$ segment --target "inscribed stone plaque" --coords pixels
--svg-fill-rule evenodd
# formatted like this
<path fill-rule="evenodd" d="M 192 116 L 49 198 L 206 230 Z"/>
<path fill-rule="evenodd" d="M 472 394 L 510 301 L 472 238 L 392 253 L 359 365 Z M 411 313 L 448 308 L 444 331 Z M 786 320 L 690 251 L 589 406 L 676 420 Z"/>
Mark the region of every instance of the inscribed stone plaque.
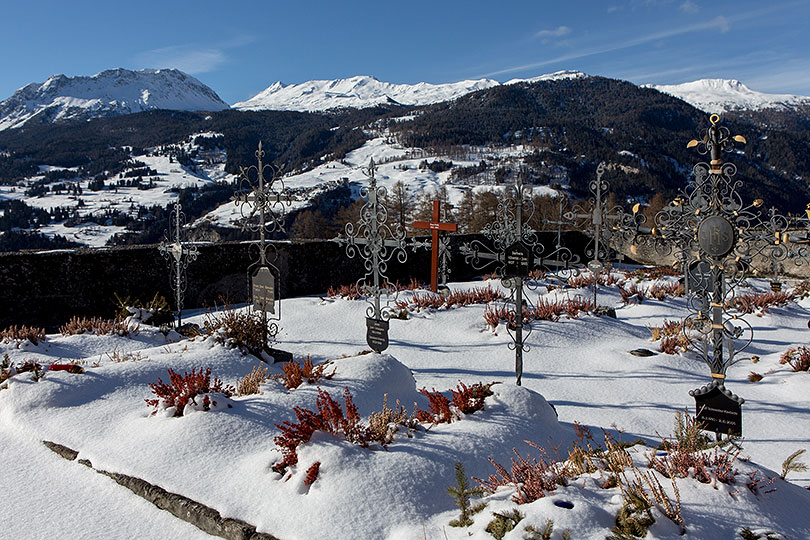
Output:
<path fill-rule="evenodd" d="M 696 420 L 703 425 L 703 429 L 723 434 L 729 434 L 735 436 L 742 436 L 742 418 L 741 403 L 724 394 L 717 385 L 706 393 L 695 393 L 696 409 Z"/>
<path fill-rule="evenodd" d="M 724 216 L 711 216 L 704 219 L 700 224 L 698 228 L 698 241 L 700 246 L 709 257 L 719 258 L 723 257 L 732 251 L 736 239 L 733 226 Z"/>
<path fill-rule="evenodd" d="M 271 269 L 267 266 L 262 266 L 253 274 L 251 279 L 252 287 L 252 295 L 253 305 L 255 309 L 275 314 L 275 290 L 276 278 Z"/>
<path fill-rule="evenodd" d="M 380 353 L 388 347 L 389 343 L 388 339 L 389 321 L 372 318 L 366 318 L 367 328 L 367 343 L 375 352 Z"/>
<path fill-rule="evenodd" d="M 504 277 L 524 277 L 528 276 L 532 260 L 531 253 L 529 249 L 519 241 L 506 248 L 504 255 Z"/>

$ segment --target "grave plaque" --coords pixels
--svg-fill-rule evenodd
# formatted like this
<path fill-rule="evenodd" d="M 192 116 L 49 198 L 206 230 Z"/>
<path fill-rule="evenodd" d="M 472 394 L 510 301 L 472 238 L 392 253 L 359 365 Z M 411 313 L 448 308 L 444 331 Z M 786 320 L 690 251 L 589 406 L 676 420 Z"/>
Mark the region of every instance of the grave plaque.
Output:
<path fill-rule="evenodd" d="M 709 257 L 722 258 L 732 251 L 736 240 L 732 224 L 725 217 L 718 215 L 705 218 L 700 224 L 698 228 L 698 241 L 701 248 Z"/>
<path fill-rule="evenodd" d="M 507 247 L 504 253 L 504 277 L 524 277 L 529 275 L 532 259 L 530 249 L 520 242 L 517 242 Z"/>
<path fill-rule="evenodd" d="M 707 293 L 712 292 L 713 288 L 713 278 L 711 264 L 706 261 L 693 261 L 688 267 L 686 278 L 688 281 L 688 289 L 691 291 L 699 291 Z"/>
<path fill-rule="evenodd" d="M 375 352 L 380 353 L 388 347 L 389 343 L 388 339 L 389 321 L 372 318 L 366 318 L 367 328 L 367 343 Z"/>
<path fill-rule="evenodd" d="M 261 266 L 252 276 L 251 282 L 252 284 L 252 297 L 254 309 L 275 314 L 275 291 L 276 277 L 269 266 Z"/>
<path fill-rule="evenodd" d="M 705 390 L 700 390 L 692 392 L 696 402 L 696 420 L 703 425 L 705 430 L 721 434 L 727 434 L 735 436 L 742 436 L 742 421 L 741 400 L 735 399 L 723 391 L 723 385 L 711 385 Z"/>

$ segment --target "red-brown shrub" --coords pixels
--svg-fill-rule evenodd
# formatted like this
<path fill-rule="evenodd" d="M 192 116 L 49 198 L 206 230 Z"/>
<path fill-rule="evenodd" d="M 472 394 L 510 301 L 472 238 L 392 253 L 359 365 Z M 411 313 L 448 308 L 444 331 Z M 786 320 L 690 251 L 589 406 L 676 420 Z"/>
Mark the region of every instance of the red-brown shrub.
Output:
<path fill-rule="evenodd" d="M 321 462 L 316 461 L 307 469 L 306 476 L 304 482 L 304 486 L 309 486 L 313 484 L 316 479 L 317 479 Z"/>
<path fill-rule="evenodd" d="M 170 369 L 168 370 L 170 381 L 168 385 L 159 378 L 158 383 L 150 383 L 150 388 L 157 397 L 156 399 L 145 399 L 147 405 L 155 407 L 153 415 L 157 412 L 162 403 L 164 408 L 175 407 L 173 416 L 178 417 L 183 415 L 184 408 L 190 401 L 196 404 L 195 396 L 212 392 L 220 393 L 230 398 L 235 391 L 231 385 L 223 386 L 222 381 L 216 377 L 211 381 L 211 370 L 207 368 L 204 373 L 201 368 L 198 373 L 194 368 L 191 373 L 185 372 L 182 376 Z M 210 406 L 210 399 L 206 395 L 203 400 L 203 410 L 208 410 Z"/>
<path fill-rule="evenodd" d="M 0 342 L 5 342 L 16 341 L 19 349 L 19 343 L 29 340 L 33 345 L 37 345 L 40 341 L 45 341 L 46 337 L 44 329 L 40 328 L 30 327 L 24 325 L 20 326 L 13 325 L 1 331 L 0 332 Z"/>
<path fill-rule="evenodd" d="M 430 412 L 418 408 L 416 412 L 416 417 L 419 422 L 426 423 L 451 423 L 454 417 L 452 410 L 450 408 L 450 400 L 434 388 L 432 392 L 423 388 L 418 391 L 426 396 L 429 401 Z"/>
<path fill-rule="evenodd" d="M 810 348 L 804 346 L 800 346 L 797 348 L 788 348 L 786 352 L 781 355 L 780 364 L 789 364 L 795 372 L 804 371 L 810 371 Z"/>
<path fill-rule="evenodd" d="M 778 292 L 770 291 L 769 292 L 757 293 L 758 292 L 742 294 L 734 297 L 731 301 L 727 303 L 727 307 L 731 307 L 742 313 L 746 314 L 758 312 L 761 313 L 767 313 L 770 307 L 775 306 L 779 307 L 785 305 L 789 302 L 794 300 L 794 296 L 792 292 L 788 293 L 781 291 Z"/>
<path fill-rule="evenodd" d="M 452 309 L 456 307 L 477 304 L 486 304 L 495 301 L 504 299 L 505 295 L 488 284 L 486 287 L 451 292 L 447 297 L 431 293 L 414 293 L 410 301 L 396 301 L 396 307 L 401 310 L 409 308 L 415 309 L 418 311 L 422 309 L 437 309 L 441 308 Z"/>
<path fill-rule="evenodd" d="M 319 389 L 316 402 L 317 412 L 297 406 L 293 408 L 298 421 L 293 423 L 288 421 L 276 425 L 281 431 L 281 435 L 274 437 L 275 444 L 280 447 L 283 455 L 283 460 L 273 466 L 273 471 L 282 472 L 289 466 L 298 463 L 297 447 L 310 440 L 314 431 L 321 431 L 340 436 L 352 443 L 366 447 L 369 441 L 367 428 L 362 423 L 348 388 L 345 388 L 344 397 L 346 413 L 327 391 Z"/>
<path fill-rule="evenodd" d="M 450 390 L 452 397 L 452 403 L 458 411 L 464 414 L 469 414 L 483 409 L 485 398 L 494 394 L 490 389 L 494 383 L 490 383 L 484 386 L 482 383 L 475 383 L 470 388 L 460 381 L 457 388 Z"/>
<path fill-rule="evenodd" d="M 511 458 L 511 466 L 510 471 L 490 458 L 488 459 L 496 469 L 497 475 L 489 475 L 486 481 L 473 476 L 474 480 L 490 493 L 494 493 L 498 487 L 510 485 L 515 486 L 516 492 L 512 499 L 517 504 L 529 503 L 552 493 L 557 486 L 565 482 L 564 478 L 565 474 L 564 466 L 557 463 L 549 457 L 544 449 L 529 441 L 524 441 L 541 452 L 540 458 L 523 457 L 513 448 L 516 458 Z"/>
<path fill-rule="evenodd" d="M 281 365 L 282 373 L 272 377 L 282 382 L 287 389 L 297 388 L 305 379 L 309 384 L 313 384 L 322 379 L 330 379 L 334 376 L 336 369 L 331 372 L 333 373 L 326 374 L 325 371 L 329 364 L 328 362 L 314 367 L 311 358 L 309 354 L 304 358 L 303 365 L 299 364 L 297 360 L 291 361 Z"/>
<path fill-rule="evenodd" d="M 350 285 L 341 285 L 337 287 L 330 286 L 327 291 L 326 295 L 330 298 L 340 297 L 345 298 L 350 300 L 354 300 L 360 297 L 356 284 L 352 284 Z"/>
<path fill-rule="evenodd" d="M 556 301 L 541 299 L 536 306 L 530 306 L 523 309 L 523 324 L 536 320 L 547 320 L 555 322 L 564 313 L 570 318 L 577 318 L 579 313 L 593 311 L 594 307 L 591 301 L 578 296 L 573 298 L 561 299 Z M 512 324 L 516 321 L 514 310 L 505 305 L 487 306 L 484 314 L 484 318 L 488 325 L 494 328 L 502 321 Z"/>

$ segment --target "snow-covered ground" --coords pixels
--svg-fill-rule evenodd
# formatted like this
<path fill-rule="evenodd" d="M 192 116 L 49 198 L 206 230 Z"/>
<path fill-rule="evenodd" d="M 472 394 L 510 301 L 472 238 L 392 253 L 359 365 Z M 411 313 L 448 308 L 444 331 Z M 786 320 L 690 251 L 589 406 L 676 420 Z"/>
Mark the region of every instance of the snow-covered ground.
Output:
<path fill-rule="evenodd" d="M 553 519 L 555 540 L 568 528 L 573 539 L 602 539 L 608 536 L 623 502 L 619 487 L 601 488 L 606 472 L 586 473 L 534 502 L 517 506 L 511 499 L 515 487 L 505 486 L 482 500 L 488 504 L 466 528 L 448 526 L 460 513 L 445 488 L 455 484 L 454 463 L 462 462 L 468 476 L 485 477 L 496 472 L 488 458 L 508 467 L 515 448 L 522 456 L 539 454 L 524 439 L 551 449 L 554 443 L 563 455 L 576 436 L 574 421 L 589 427 L 599 443 L 602 427 L 625 442 L 641 438 L 649 444 L 628 449 L 638 469 L 645 472 L 652 446 L 671 433 L 676 412 L 695 407 L 688 391 L 708 383 L 708 368 L 690 355 L 631 356 L 627 351 L 639 348 L 657 349 L 648 328 L 686 315 L 684 298 L 624 305 L 616 288 L 602 288 L 599 303 L 616 307 L 617 319 L 590 315 L 532 323 L 522 388 L 514 385 L 514 355 L 503 323 L 493 331 L 485 324 L 483 304 L 428 312 L 411 308 L 407 320 L 391 319 L 390 348 L 383 354 L 357 354 L 365 348 L 365 301 L 313 296 L 285 300 L 278 347 L 318 362 L 333 362 L 334 378 L 287 391 L 279 381 L 264 382 L 259 393 L 223 401 L 232 406 L 206 412 L 187 410 L 184 416 L 151 415 L 149 383 L 168 379 L 167 372 L 209 368 L 227 384 L 234 384 L 260 362 L 202 336 L 189 341 L 145 327 L 135 336 L 52 335 L 40 344 L 6 342 L 0 348 L 11 362 L 81 362 L 86 373 L 48 372 L 36 383 L 27 372 L 15 375 L 0 393 L 0 445 L 8 465 L 1 500 L 14 511 L 11 526 L 0 529 L 2 538 L 46 538 L 56 530 L 80 538 L 122 538 L 205 537 L 146 504 L 111 481 L 45 450 L 36 441 L 49 440 L 74 448 L 97 468 L 133 475 L 212 507 L 227 517 L 240 518 L 283 540 L 325 538 L 343 539 L 492 538 L 484 529 L 494 516 L 516 508 L 526 517 L 503 539 L 524 539 L 527 525 L 538 527 Z M 783 460 L 798 448 L 810 448 L 809 374 L 778 363 L 787 347 L 806 343 L 810 300 L 801 300 L 763 314 L 743 316 L 754 328 L 755 343 L 743 354 L 746 359 L 728 371 L 727 387 L 744 398 L 743 447 L 735 484 L 703 484 L 692 478 L 677 478 L 686 536 L 656 506 L 651 511 L 656 520 L 645 538 L 737 539 L 743 526 L 758 531 L 772 530 L 794 540 L 810 537 L 810 472 L 791 473 L 788 483 L 778 478 Z M 314 409 L 319 387 L 338 399 L 348 387 L 363 418 L 381 409 L 385 393 L 390 407 L 398 398 L 409 411 L 415 401 L 424 410 L 428 402 L 418 389 L 447 391 L 459 384 L 497 382 L 482 409 L 453 422 L 415 431 L 410 438 L 401 430 L 386 449 L 376 444 L 366 449 L 320 432 L 298 448 L 299 463 L 280 476 L 270 468 L 283 457 L 274 442 L 282 421 L 295 421 L 293 405 Z M 537 292 L 548 299 L 591 294 L 587 289 L 548 289 L 541 285 Z M 755 493 L 746 486 L 752 475 L 774 482 Z M 318 460 L 319 473 L 313 485 L 305 486 L 306 471 Z M 671 500 L 676 500 L 670 480 L 654 472 Z M 455 291 L 486 285 L 480 282 L 450 284 Z M 190 312 L 183 319 L 201 323 L 205 315 Z M 765 375 L 758 383 L 746 379 L 751 370 Z M 414 292 L 401 292 L 400 300 L 409 300 Z"/>

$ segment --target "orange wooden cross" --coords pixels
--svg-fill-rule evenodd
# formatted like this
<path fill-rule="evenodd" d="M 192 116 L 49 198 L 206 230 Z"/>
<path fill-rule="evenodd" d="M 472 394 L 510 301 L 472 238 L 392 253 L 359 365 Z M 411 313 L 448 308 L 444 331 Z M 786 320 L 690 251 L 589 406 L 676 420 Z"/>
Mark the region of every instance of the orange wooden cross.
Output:
<path fill-rule="evenodd" d="M 433 200 L 433 213 L 431 222 L 423 221 L 415 221 L 413 225 L 414 229 L 427 229 L 431 230 L 432 236 L 431 247 L 432 245 L 431 270 L 431 290 L 437 293 L 438 277 L 439 239 L 439 231 L 457 231 L 457 224 L 451 223 L 442 223 L 439 216 L 440 210 L 440 202 L 437 200 Z"/>

